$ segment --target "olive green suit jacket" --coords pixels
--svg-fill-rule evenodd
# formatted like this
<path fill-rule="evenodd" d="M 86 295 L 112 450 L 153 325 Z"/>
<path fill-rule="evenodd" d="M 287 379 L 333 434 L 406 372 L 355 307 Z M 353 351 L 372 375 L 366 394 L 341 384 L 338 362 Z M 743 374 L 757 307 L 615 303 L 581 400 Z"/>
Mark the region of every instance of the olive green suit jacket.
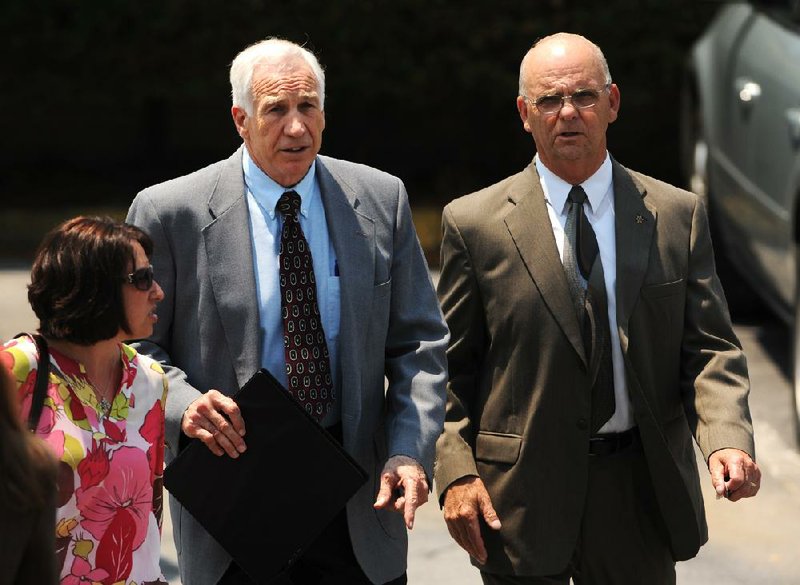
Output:
<path fill-rule="evenodd" d="M 576 548 L 587 489 L 591 375 L 581 335 L 534 163 L 521 172 L 485 189 L 452 201 L 444 210 L 441 276 L 437 290 L 450 331 L 448 401 L 444 432 L 438 441 L 435 479 L 440 498 L 452 482 L 468 474 L 482 477 L 503 525 L 498 533 L 482 527 L 489 558 L 483 570 L 502 574 L 545 575 L 563 572 Z M 733 446 L 754 455 L 752 427 L 747 401 L 749 384 L 745 359 L 731 325 L 724 295 L 716 274 L 706 215 L 699 197 L 613 163 L 614 206 L 617 255 L 616 275 L 617 321 L 627 384 L 655 492 L 668 530 L 674 559 L 692 558 L 708 537 L 693 443 L 693 436 L 706 458 L 715 450 Z"/>

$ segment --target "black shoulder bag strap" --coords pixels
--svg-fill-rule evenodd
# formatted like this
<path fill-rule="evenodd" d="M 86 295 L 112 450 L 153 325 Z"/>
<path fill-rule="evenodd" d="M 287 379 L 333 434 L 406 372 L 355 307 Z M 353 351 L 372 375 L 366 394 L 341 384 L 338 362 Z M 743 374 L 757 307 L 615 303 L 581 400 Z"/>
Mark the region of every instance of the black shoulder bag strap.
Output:
<path fill-rule="evenodd" d="M 44 404 L 46 396 L 50 369 L 50 363 L 48 346 L 44 337 L 38 334 L 21 333 L 14 337 L 18 337 L 25 335 L 29 336 L 36 344 L 38 353 L 38 365 L 36 378 L 31 405 L 27 422 L 29 430 L 35 433 Z"/>

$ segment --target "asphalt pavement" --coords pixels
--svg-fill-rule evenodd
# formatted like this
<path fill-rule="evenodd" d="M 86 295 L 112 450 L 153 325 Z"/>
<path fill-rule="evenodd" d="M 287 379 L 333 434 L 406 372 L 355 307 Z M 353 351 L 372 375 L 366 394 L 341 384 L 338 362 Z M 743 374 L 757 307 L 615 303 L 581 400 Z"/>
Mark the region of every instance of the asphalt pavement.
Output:
<path fill-rule="evenodd" d="M 766 315 L 757 322 L 736 324 L 736 330 L 747 353 L 752 385 L 750 401 L 756 435 L 757 457 L 763 473 L 762 489 L 756 498 L 735 503 L 715 499 L 702 459 L 698 458 L 710 530 L 710 543 L 704 546 L 696 559 L 678 564 L 678 583 L 685 585 L 800 585 L 800 455 L 794 443 L 794 431 L 790 416 L 791 401 L 787 367 L 789 338 L 784 326 Z M 408 577 L 410 585 L 478 585 L 482 582 L 465 554 L 450 538 L 434 498 L 419 510 L 417 521 L 410 537 Z M 36 321 L 27 304 L 25 286 L 29 279 L 25 270 L 0 270 L 0 338 L 7 339 L 17 332 L 34 329 Z M 172 541 L 172 528 L 168 515 L 163 527 L 162 570 L 171 585 L 179 585 L 176 554 Z"/>

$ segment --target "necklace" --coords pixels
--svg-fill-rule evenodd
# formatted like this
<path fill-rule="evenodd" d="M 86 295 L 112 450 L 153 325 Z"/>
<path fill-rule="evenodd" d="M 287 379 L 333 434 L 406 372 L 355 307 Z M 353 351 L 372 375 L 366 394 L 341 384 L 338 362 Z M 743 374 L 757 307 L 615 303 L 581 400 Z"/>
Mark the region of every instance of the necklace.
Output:
<path fill-rule="evenodd" d="M 112 380 L 103 385 L 93 384 L 93 389 L 98 402 L 98 419 L 103 420 L 109 418 L 116 392 L 116 385 L 113 381 L 114 377 Z M 108 395 L 111 399 L 107 398 Z"/>
<path fill-rule="evenodd" d="M 121 374 L 121 367 L 118 344 L 114 342 L 114 348 L 94 346 L 87 348 L 58 340 L 51 341 L 51 347 L 71 360 L 76 362 L 82 377 L 95 396 L 98 420 L 103 420 L 109 418 L 119 386 Z M 103 359 L 108 352 L 108 360 Z M 91 369 L 84 364 L 91 364 Z"/>
<path fill-rule="evenodd" d="M 101 397 L 99 402 L 99 406 L 101 411 L 100 416 L 101 419 L 105 419 L 109 417 L 110 412 L 112 405 L 105 397 Z"/>

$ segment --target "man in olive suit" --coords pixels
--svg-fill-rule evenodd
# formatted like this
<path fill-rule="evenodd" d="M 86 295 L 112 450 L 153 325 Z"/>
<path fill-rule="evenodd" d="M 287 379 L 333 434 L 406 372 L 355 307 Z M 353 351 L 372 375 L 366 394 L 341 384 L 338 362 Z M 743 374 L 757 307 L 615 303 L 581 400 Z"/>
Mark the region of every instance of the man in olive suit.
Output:
<path fill-rule="evenodd" d="M 623 167 L 606 152 L 606 130 L 620 112 L 620 94 L 600 49 L 582 36 L 560 33 L 535 43 L 522 61 L 517 106 L 525 131 L 532 133 L 538 154 L 526 169 L 494 185 L 451 202 L 444 210 L 441 276 L 437 290 L 450 331 L 448 400 L 444 432 L 438 441 L 435 477 L 450 533 L 472 557 L 485 583 L 525 585 L 543 583 L 610 584 L 675 583 L 675 561 L 693 557 L 708 537 L 692 437 L 707 460 L 716 494 L 734 501 L 757 494 L 760 483 L 747 400 L 749 384 L 745 357 L 733 332 L 724 296 L 715 269 L 705 210 L 697 196 Z"/>

